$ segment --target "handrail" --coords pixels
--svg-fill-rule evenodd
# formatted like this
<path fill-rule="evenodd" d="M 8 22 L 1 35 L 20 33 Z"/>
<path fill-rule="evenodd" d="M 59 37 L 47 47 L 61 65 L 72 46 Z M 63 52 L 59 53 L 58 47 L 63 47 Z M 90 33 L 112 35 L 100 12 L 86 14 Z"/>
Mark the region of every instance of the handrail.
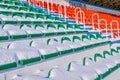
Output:
<path fill-rule="evenodd" d="M 92 16 L 92 24 L 94 27 L 94 16 L 97 16 L 98 18 L 98 22 L 100 18 L 98 13 L 93 13 Z M 95 26 L 94 29 L 95 31 Z"/>
<path fill-rule="evenodd" d="M 100 19 L 98 22 L 98 26 L 101 31 L 100 24 L 101 26 L 100 22 L 103 21 L 105 22 L 106 30 L 106 40 L 107 38 L 107 34 L 108 36 L 107 31 L 107 20 L 105 19 Z"/>
<path fill-rule="evenodd" d="M 78 14 L 80 13 L 81 22 L 81 24 L 83 19 L 84 29 L 85 31 L 85 15 L 84 10 L 83 12 L 80 8 L 80 11 L 77 12 L 77 18 L 76 16 L 77 23 L 78 25 Z M 83 14 L 83 18 L 81 15 L 81 14 Z"/>
<path fill-rule="evenodd" d="M 119 22 L 116 20 L 113 20 L 110 22 L 111 30 L 112 33 L 112 24 L 115 22 L 117 24 L 118 36 L 120 36 L 119 33 Z"/>

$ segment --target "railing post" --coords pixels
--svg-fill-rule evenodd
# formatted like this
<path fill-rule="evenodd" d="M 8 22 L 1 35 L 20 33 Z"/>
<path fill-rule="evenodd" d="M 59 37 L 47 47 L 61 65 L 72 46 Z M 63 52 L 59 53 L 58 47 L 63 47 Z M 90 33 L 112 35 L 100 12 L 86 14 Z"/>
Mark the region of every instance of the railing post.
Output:
<path fill-rule="evenodd" d="M 94 31 L 95 29 L 94 23 L 95 25 L 94 20 L 94 16 L 97 16 L 98 18 L 98 22 L 100 18 L 99 19 L 99 14 L 97 13 L 93 13 L 92 16 L 92 24 L 94 27 Z M 97 25 L 99 25 L 98 23 Z"/>
<path fill-rule="evenodd" d="M 112 20 L 110 23 L 111 30 L 111 34 L 112 32 L 113 28 L 112 30 L 113 23 L 116 23 L 117 25 L 116 24 L 118 32 L 118 37 L 119 35 L 119 24 L 117 20 Z"/>
<path fill-rule="evenodd" d="M 103 21 L 105 22 L 106 32 L 106 40 L 108 35 L 107 28 L 107 20 L 105 19 L 101 19 L 98 21 L 99 29 L 101 29 L 100 26 L 101 25 L 100 22 Z"/>

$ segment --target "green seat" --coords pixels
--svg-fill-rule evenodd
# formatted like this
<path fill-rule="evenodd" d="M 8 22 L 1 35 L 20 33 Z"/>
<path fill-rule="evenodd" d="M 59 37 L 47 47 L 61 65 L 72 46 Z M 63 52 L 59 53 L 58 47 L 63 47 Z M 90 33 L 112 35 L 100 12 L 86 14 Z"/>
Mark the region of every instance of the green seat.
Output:
<path fill-rule="evenodd" d="M 11 4 L 12 6 L 13 2 L 11 1 L 4 1 L 5 4 Z"/>
<path fill-rule="evenodd" d="M 103 39 L 102 35 L 100 34 L 96 34 L 97 39 Z"/>
<path fill-rule="evenodd" d="M 3 51 L 0 56 L 1 61 L 0 62 L 0 71 L 13 68 L 17 67 L 16 59 L 14 54 L 11 52 L 7 52 L 3 53 L 5 52 Z"/>
<path fill-rule="evenodd" d="M 74 29 L 74 26 L 70 24 L 67 24 L 67 29 Z"/>
<path fill-rule="evenodd" d="M 82 35 L 82 41 L 86 40 L 90 40 L 89 36 L 85 35 Z"/>
<path fill-rule="evenodd" d="M 100 53 L 96 53 L 94 56 L 94 61 L 96 62 L 98 58 L 104 58 Z"/>
<path fill-rule="evenodd" d="M 65 25 L 62 24 L 58 24 L 57 28 L 58 30 L 61 29 L 66 29 Z"/>
<path fill-rule="evenodd" d="M 91 34 L 90 36 L 90 40 L 95 39 L 99 39 L 97 38 L 96 37 L 96 36 Z"/>
<path fill-rule="evenodd" d="M 7 10 L 8 9 L 18 10 L 17 9 L 19 8 L 16 6 L 8 6 Z"/>
<path fill-rule="evenodd" d="M 51 15 L 46 15 L 46 19 L 49 20 L 47 19 L 54 20 L 55 20 L 55 18 L 50 16 Z"/>
<path fill-rule="evenodd" d="M 36 9 L 31 7 L 29 10 L 31 12 L 37 12 Z"/>
<path fill-rule="evenodd" d="M 0 36 L 0 41 L 4 40 L 8 40 L 10 38 L 7 36 Z"/>
<path fill-rule="evenodd" d="M 31 13 L 27 14 L 26 13 L 25 18 L 33 18 L 34 20 L 34 14 L 29 14 Z"/>
<path fill-rule="evenodd" d="M 51 58 L 57 57 L 59 54 L 59 52 L 54 52 L 56 53 L 50 53 L 45 55 L 41 55 L 41 58 L 45 60 Z"/>
<path fill-rule="evenodd" d="M 75 30 L 78 29 L 76 30 L 80 30 L 80 26 L 76 24 L 74 27 Z"/>
<path fill-rule="evenodd" d="M 25 59 L 19 60 L 19 64 L 22 65 L 24 65 L 36 62 L 41 60 L 40 57 L 34 57 L 36 58 Z"/>
<path fill-rule="evenodd" d="M 72 42 L 76 42 L 74 41 L 78 40 L 80 41 L 81 40 L 79 36 L 73 36 L 72 38 Z"/>
<path fill-rule="evenodd" d="M 20 12 L 21 10 L 24 11 L 28 11 L 28 8 L 24 7 L 19 7 Z"/>
<path fill-rule="evenodd" d="M 65 41 L 70 41 L 71 42 L 70 38 L 68 37 L 62 37 L 61 40 L 62 45 L 64 42 Z"/>
<path fill-rule="evenodd" d="M 0 14 L 5 15 L 7 16 L 12 14 L 12 12 L 2 11 L 0 11 Z"/>
<path fill-rule="evenodd" d="M 27 35 L 12 35 L 11 34 L 10 39 L 16 39 L 27 38 Z"/>
<path fill-rule="evenodd" d="M 23 15 L 23 13 L 15 12 L 13 14 L 12 12 L 12 17 L 17 16 L 22 17 Z"/>
<path fill-rule="evenodd" d="M 110 51 L 113 56 L 115 52 L 116 54 L 120 52 L 117 51 L 117 49 L 111 48 L 110 50 L 112 51 Z"/>
<path fill-rule="evenodd" d="M 87 65 L 86 64 L 87 59 L 90 60 L 94 60 L 90 57 L 84 57 L 82 61 L 83 66 Z"/>
<path fill-rule="evenodd" d="M 15 4 L 13 5 L 19 6 L 23 6 L 22 3 L 21 3 L 17 1 L 13 3 Z"/>
<path fill-rule="evenodd" d="M 4 9 L 8 7 L 9 6 L 0 4 L 0 8 Z"/>
<path fill-rule="evenodd" d="M 113 54 L 112 53 L 108 51 L 104 51 L 103 53 L 103 57 L 106 58 L 108 56 L 113 56 Z"/>
<path fill-rule="evenodd" d="M 11 63 L 2 65 L 0 65 L 0 71 L 3 70 L 9 69 L 17 67 L 17 66 L 16 62 Z"/>
<path fill-rule="evenodd" d="M 51 23 L 52 24 L 48 24 L 47 27 L 47 29 L 53 28 L 51 29 L 56 29 L 55 25 Z"/>
<path fill-rule="evenodd" d="M 41 19 L 45 19 L 44 16 L 45 15 L 40 14 L 36 14 L 36 18 L 39 19 L 40 18 Z"/>

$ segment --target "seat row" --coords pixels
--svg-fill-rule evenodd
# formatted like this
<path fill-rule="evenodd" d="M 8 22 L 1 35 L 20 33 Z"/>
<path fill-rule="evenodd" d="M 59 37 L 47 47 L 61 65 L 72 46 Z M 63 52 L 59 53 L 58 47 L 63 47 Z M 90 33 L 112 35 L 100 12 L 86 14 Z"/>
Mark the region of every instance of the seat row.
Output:
<path fill-rule="evenodd" d="M 84 42 L 79 41 L 78 41 L 76 45 L 74 43 L 76 42 L 71 42 L 67 41 L 70 43 L 63 42 L 66 41 L 68 38 L 65 39 L 65 37 L 61 37 L 61 41 L 55 42 L 49 42 L 50 39 L 49 38 L 37 39 L 30 41 L 32 40 L 24 41 L 26 40 L 10 43 L 12 42 L 6 42 L 6 45 L 4 41 L 3 45 L 4 44 L 3 46 L 1 46 L 0 53 L 1 51 L 1 57 L 2 61 L 0 62 L 1 64 L 0 69 L 2 70 L 16 67 L 20 65 L 24 65 L 35 62 L 48 59 L 51 58 L 56 57 L 60 55 L 63 55 L 77 52 L 78 51 L 84 50 L 90 48 L 91 48 L 102 45 L 108 44 L 111 42 L 109 41 L 101 41 L 101 40 L 96 43 L 90 43 L 88 46 L 87 43 L 91 42 L 88 40 L 89 41 L 85 41 L 86 43 L 86 45 L 81 45 L 81 43 L 85 42 L 83 41 Z M 85 38 L 84 35 L 83 38 Z M 1 42 L 1 45 L 3 44 Z"/>
<path fill-rule="evenodd" d="M 83 64 L 76 61 L 73 61 L 68 64 L 67 70 L 63 68 L 58 66 L 59 67 L 55 67 L 51 69 L 48 73 L 48 76 L 44 77 L 40 76 L 38 72 L 38 75 L 26 76 L 21 77 L 20 79 L 27 80 L 37 79 L 40 80 L 38 79 L 43 80 L 102 80 L 106 77 L 112 73 L 116 70 L 120 68 L 120 61 L 119 59 L 120 55 L 118 50 L 117 52 L 115 48 L 114 51 L 112 48 L 111 51 L 104 51 L 104 52 L 100 54 L 99 52 L 99 54 L 97 53 L 92 57 L 86 57 L 83 59 L 83 63 L 87 63 L 84 65 Z M 110 66 L 111 65 L 113 66 Z"/>

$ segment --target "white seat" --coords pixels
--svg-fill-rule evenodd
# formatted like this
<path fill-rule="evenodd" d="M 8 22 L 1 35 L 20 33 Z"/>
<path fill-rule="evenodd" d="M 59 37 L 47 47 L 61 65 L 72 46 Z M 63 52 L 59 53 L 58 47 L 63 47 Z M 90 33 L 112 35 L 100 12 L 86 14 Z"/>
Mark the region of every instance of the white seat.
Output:
<path fill-rule="evenodd" d="M 27 33 L 25 31 L 21 30 L 8 30 L 8 32 L 10 36 L 14 35 L 18 36 L 16 35 L 27 35 Z"/>
<path fill-rule="evenodd" d="M 76 74 L 81 76 L 83 80 L 94 80 L 97 76 L 98 78 L 98 74 L 93 70 L 87 67 L 77 63 L 78 62 L 71 62 L 69 66 L 67 67 L 69 67 L 69 71 L 76 73 L 78 73 Z"/>
<path fill-rule="evenodd" d="M 0 65 L 10 64 L 11 63 L 16 62 L 15 52 L 14 54 L 14 52 L 10 52 L 5 49 L 1 49 L 0 52 Z"/>
<path fill-rule="evenodd" d="M 55 80 L 82 80 L 81 77 L 71 72 L 58 68 L 55 68 L 51 70 L 49 76 L 50 79 Z"/>
<path fill-rule="evenodd" d="M 0 37 L 9 36 L 6 31 L 2 30 L 0 30 Z"/>
<path fill-rule="evenodd" d="M 40 54 L 37 49 L 27 48 L 22 49 L 18 48 L 19 49 L 11 49 L 9 50 L 14 50 L 16 55 L 19 61 L 20 60 L 24 60 L 33 58 L 38 57 L 40 57 Z"/>
<path fill-rule="evenodd" d="M 86 62 L 86 66 L 91 69 L 95 70 L 98 74 L 102 74 L 108 71 L 109 68 L 104 64 L 100 64 L 91 60 L 87 60 Z"/>
<path fill-rule="evenodd" d="M 42 77 L 38 75 L 35 75 L 31 76 L 27 76 L 22 78 L 22 80 L 50 80 L 52 79 Z"/>
<path fill-rule="evenodd" d="M 3 29 L 6 30 L 20 30 L 20 29 L 19 25 L 15 25 L 8 24 L 4 25 Z"/>

